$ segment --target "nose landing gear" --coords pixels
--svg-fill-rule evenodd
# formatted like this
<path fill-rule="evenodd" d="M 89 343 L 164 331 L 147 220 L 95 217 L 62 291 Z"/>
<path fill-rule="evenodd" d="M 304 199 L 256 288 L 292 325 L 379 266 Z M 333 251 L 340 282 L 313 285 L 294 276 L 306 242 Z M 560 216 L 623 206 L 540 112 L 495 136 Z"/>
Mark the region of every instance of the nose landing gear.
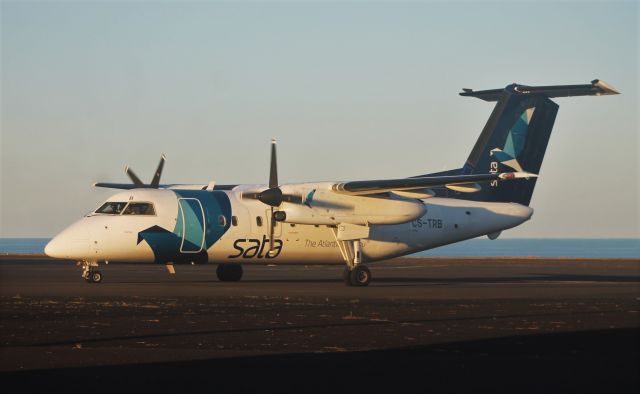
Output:
<path fill-rule="evenodd" d="M 102 280 L 102 275 L 100 271 L 93 269 L 98 267 L 98 262 L 90 262 L 82 261 L 77 264 L 82 267 L 82 277 L 86 282 L 91 283 L 100 283 Z"/>
<path fill-rule="evenodd" d="M 92 271 L 89 275 L 89 277 L 88 282 L 93 283 L 100 283 L 102 280 L 102 275 L 99 270 L 98 272 L 96 269 L 96 271 Z"/>

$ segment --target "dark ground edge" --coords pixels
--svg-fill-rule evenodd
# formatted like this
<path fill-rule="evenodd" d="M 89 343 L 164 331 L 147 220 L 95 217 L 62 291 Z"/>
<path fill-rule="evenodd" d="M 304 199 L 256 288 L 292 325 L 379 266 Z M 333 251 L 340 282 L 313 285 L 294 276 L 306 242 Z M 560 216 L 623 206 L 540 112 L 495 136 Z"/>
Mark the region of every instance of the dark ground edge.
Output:
<path fill-rule="evenodd" d="M 479 391 L 529 393 L 584 392 L 638 393 L 640 388 L 640 327 L 631 328 L 539 334 L 380 350 L 330 353 L 302 353 L 223 358 L 187 361 L 5 372 L 0 373 L 2 385 L 15 387 L 20 392 L 51 390 L 69 392 L 150 392 L 154 391 L 195 392 L 312 392 L 325 393 L 350 391 L 361 392 L 475 392 Z"/>

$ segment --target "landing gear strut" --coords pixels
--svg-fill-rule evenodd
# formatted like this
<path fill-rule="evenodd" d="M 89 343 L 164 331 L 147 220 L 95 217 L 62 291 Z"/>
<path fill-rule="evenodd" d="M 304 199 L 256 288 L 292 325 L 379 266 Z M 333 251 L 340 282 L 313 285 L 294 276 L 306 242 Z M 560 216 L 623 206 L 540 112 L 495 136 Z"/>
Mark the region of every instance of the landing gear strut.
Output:
<path fill-rule="evenodd" d="M 362 263 L 361 245 L 360 240 L 352 240 L 353 260 L 347 260 L 347 266 L 343 272 L 343 277 L 344 283 L 348 286 L 368 286 L 371 280 L 371 273 L 367 266 Z"/>
<path fill-rule="evenodd" d="M 100 283 L 102 280 L 102 275 L 100 271 L 93 269 L 98 267 L 98 262 L 90 262 L 82 261 L 77 264 L 82 267 L 82 278 L 89 283 Z"/>
<path fill-rule="evenodd" d="M 216 271 L 217 276 L 220 281 L 231 281 L 235 282 L 240 280 L 243 274 L 243 270 L 241 264 L 234 264 L 227 263 L 223 264 L 218 264 Z"/>

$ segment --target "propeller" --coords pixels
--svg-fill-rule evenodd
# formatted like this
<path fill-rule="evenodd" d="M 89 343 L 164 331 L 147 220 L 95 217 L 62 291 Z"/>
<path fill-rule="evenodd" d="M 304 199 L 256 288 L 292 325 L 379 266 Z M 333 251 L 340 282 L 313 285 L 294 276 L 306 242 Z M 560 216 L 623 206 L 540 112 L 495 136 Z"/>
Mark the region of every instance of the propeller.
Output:
<path fill-rule="evenodd" d="M 274 208 L 278 207 L 284 202 L 302 204 L 303 202 L 302 196 L 298 195 L 283 193 L 278 183 L 276 148 L 276 140 L 272 138 L 271 145 L 271 154 L 269 180 L 268 189 L 255 193 L 244 193 L 242 198 L 255 199 L 269 206 L 270 206 L 270 217 L 271 215 L 269 234 L 269 254 L 273 250 L 275 222 Z"/>
<path fill-rule="evenodd" d="M 126 174 L 129 176 L 135 186 L 141 188 L 152 188 L 156 189 L 159 188 L 159 184 L 165 160 L 166 160 L 166 155 L 162 154 L 160 161 L 150 184 L 145 184 L 141 180 L 133 171 L 129 166 L 126 166 L 125 169 Z"/>

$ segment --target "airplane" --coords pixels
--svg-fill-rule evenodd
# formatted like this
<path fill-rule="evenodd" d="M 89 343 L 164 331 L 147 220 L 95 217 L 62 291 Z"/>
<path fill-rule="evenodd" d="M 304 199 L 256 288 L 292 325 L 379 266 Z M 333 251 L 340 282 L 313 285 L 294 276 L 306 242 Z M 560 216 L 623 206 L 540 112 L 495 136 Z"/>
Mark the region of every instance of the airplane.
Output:
<path fill-rule="evenodd" d="M 494 240 L 505 230 L 518 226 L 531 218 L 534 210 L 529 206 L 559 106 L 551 98 L 610 95 L 620 94 L 612 87 L 597 79 L 582 85 L 528 86 L 513 83 L 502 89 L 481 90 L 463 89 L 460 95 L 497 103 L 465 163 L 461 168 L 441 172 L 394 179 L 315 182 L 280 184 L 278 180 L 275 139 L 271 145 L 271 158 L 268 184 L 159 184 L 165 160 L 164 154 L 151 181 L 146 185 L 128 166 L 124 169 L 133 183 L 94 183 L 95 187 L 122 189 L 97 208 L 56 235 L 45 247 L 45 254 L 53 258 L 76 260 L 82 269 L 82 276 L 88 283 L 100 283 L 103 277 L 98 264 L 116 262 L 165 264 L 170 273 L 175 274 L 174 264 L 217 264 L 216 274 L 220 281 L 239 281 L 243 274 L 242 264 L 294 262 L 305 264 L 344 263 L 343 280 L 347 286 L 369 286 L 372 277 L 366 263 L 393 258 L 485 235 Z"/>

